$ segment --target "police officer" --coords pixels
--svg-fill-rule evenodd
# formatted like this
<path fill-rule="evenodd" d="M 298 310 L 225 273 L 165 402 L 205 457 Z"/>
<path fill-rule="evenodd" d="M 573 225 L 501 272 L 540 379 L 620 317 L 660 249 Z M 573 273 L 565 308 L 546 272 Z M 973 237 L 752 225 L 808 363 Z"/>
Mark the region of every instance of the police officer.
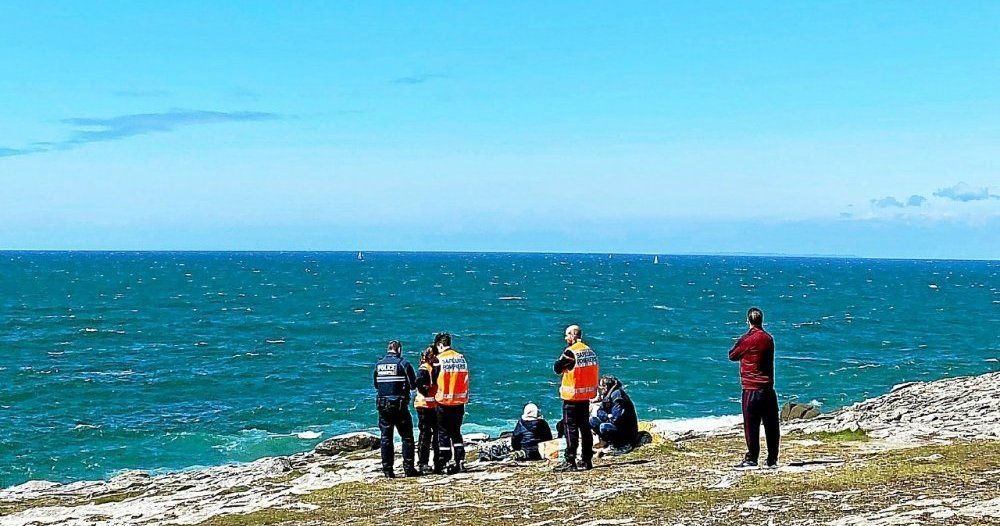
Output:
<path fill-rule="evenodd" d="M 560 390 L 560 396 L 563 401 L 563 417 L 566 441 L 565 461 L 556 467 L 555 471 L 574 471 L 578 469 L 592 469 L 593 445 L 593 436 L 590 429 L 589 416 L 590 400 L 597 396 L 599 375 L 597 356 L 582 340 L 582 329 L 577 325 L 571 325 L 565 329 L 565 341 L 568 346 L 554 365 L 554 372 L 562 375 Z M 583 442 L 579 464 L 576 457 L 579 442 Z"/>
<path fill-rule="evenodd" d="M 463 355 L 451 348 L 451 336 L 447 333 L 441 333 L 435 336 L 434 346 L 438 351 L 437 363 L 433 368 L 434 383 L 437 387 L 435 397 L 437 404 L 438 426 L 438 454 L 435 460 L 434 473 L 441 473 L 452 458 L 453 451 L 455 463 L 448 466 L 448 473 L 453 474 L 464 470 L 465 449 L 461 428 L 464 417 L 466 404 L 468 400 L 469 378 L 469 371 L 467 363 Z"/>
<path fill-rule="evenodd" d="M 381 457 L 384 476 L 394 479 L 393 464 L 394 460 L 393 429 L 397 430 L 402 440 L 402 451 L 404 472 L 407 477 L 420 475 L 414 467 L 414 445 L 412 417 L 409 411 L 410 392 L 416 384 L 414 369 L 401 355 L 402 349 L 400 342 L 395 340 L 389 342 L 386 356 L 376 363 L 373 376 L 377 397 L 378 423 L 381 434 Z"/>

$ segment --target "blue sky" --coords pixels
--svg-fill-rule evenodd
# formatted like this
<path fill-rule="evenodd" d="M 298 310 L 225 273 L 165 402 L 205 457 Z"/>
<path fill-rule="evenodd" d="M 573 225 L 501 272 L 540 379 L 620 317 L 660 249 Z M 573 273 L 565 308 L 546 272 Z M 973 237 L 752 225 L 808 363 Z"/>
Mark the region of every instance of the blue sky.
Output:
<path fill-rule="evenodd" d="M 1000 258 L 1000 31 L 1000 2 L 517 3 L 153 2 L 35 2 L 1 6 L 0 59 L 0 249 L 204 249 L 529 250 L 667 253 L 743 252 L 911 257 Z"/>

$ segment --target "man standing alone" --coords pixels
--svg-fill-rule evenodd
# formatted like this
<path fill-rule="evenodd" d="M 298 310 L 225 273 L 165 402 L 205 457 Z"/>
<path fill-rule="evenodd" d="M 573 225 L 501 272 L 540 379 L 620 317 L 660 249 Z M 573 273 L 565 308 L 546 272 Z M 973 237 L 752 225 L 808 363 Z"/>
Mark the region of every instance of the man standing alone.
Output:
<path fill-rule="evenodd" d="M 465 406 L 468 400 L 469 380 L 469 370 L 465 357 L 451 347 L 451 336 L 447 333 L 441 333 L 435 336 L 434 345 L 438 352 L 438 364 L 434 366 L 432 374 L 436 389 L 435 397 L 437 405 L 439 450 L 435 462 L 434 473 L 441 473 L 454 454 L 454 463 L 447 468 L 450 475 L 464 470 L 465 449 L 461 428 L 465 412 Z"/>
<path fill-rule="evenodd" d="M 565 462 L 555 467 L 555 471 L 575 471 L 579 469 L 592 469 L 593 439 L 589 423 L 589 401 L 597 396 L 599 372 L 596 353 L 582 341 L 582 329 L 576 325 L 571 325 L 565 329 L 565 340 L 568 346 L 554 365 L 554 373 L 562 375 L 560 390 L 560 396 L 563 401 L 563 417 L 566 439 Z M 576 457 L 579 442 L 583 442 L 579 465 Z"/>
<path fill-rule="evenodd" d="M 774 388 L 774 342 L 770 334 L 763 330 L 763 312 L 754 306 L 747 311 L 748 332 L 741 337 L 729 352 L 729 360 L 740 362 L 740 372 L 742 387 L 742 411 L 747 452 L 742 463 L 735 467 L 744 469 L 757 467 L 760 450 L 760 427 L 763 422 L 767 445 L 766 467 L 772 469 L 777 467 L 780 436 L 779 431 L 779 416 L 777 398 Z"/>
<path fill-rule="evenodd" d="M 410 390 L 415 386 L 415 374 L 413 368 L 401 355 L 402 349 L 399 341 L 394 340 L 389 342 L 386 356 L 377 362 L 373 376 L 377 397 L 378 422 L 381 435 L 381 457 L 383 473 L 387 478 L 394 478 L 393 465 L 394 460 L 393 429 L 395 428 L 401 437 L 404 472 L 407 477 L 420 475 L 414 467 L 414 445 L 412 417 L 409 411 Z"/>

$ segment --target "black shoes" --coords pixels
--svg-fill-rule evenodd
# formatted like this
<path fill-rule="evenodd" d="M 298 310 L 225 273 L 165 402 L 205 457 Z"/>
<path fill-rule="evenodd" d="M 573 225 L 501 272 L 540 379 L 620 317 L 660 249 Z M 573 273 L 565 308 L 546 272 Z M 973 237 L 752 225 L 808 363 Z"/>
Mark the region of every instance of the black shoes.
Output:
<path fill-rule="evenodd" d="M 753 459 L 745 457 L 743 461 L 739 464 L 733 467 L 738 470 L 744 470 L 755 469 L 759 467 L 757 461 Z M 777 460 L 768 459 L 764 467 L 770 470 L 774 470 L 778 468 Z"/>
<path fill-rule="evenodd" d="M 553 468 L 553 472 L 565 472 L 584 471 L 593 469 L 593 465 L 591 461 L 585 461 L 581 460 L 573 462 L 565 461 L 561 462 Z"/>
<path fill-rule="evenodd" d="M 465 470 L 464 462 L 455 461 L 457 462 L 452 463 L 447 466 L 447 475 L 451 475 L 459 473 Z"/>
<path fill-rule="evenodd" d="M 421 471 L 416 469 L 412 466 L 404 466 L 404 472 L 406 477 L 417 477 L 421 475 Z"/>
<path fill-rule="evenodd" d="M 391 479 L 395 478 L 395 475 L 392 469 L 383 469 L 383 474 L 385 478 L 387 478 Z"/>
<path fill-rule="evenodd" d="M 553 470 L 555 472 L 573 472 L 578 470 L 576 463 L 566 462 L 568 461 L 563 461 L 554 467 Z"/>

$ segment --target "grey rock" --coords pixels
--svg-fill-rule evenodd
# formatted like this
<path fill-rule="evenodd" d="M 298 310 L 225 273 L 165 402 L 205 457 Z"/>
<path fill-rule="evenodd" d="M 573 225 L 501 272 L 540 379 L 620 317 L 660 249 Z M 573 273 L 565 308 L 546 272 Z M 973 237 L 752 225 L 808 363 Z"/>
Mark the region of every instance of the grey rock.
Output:
<path fill-rule="evenodd" d="M 374 450 L 379 447 L 380 438 L 368 432 L 358 432 L 335 436 L 317 445 L 314 450 L 317 454 L 330 456 L 348 452 Z"/>
<path fill-rule="evenodd" d="M 814 405 L 786 402 L 782 408 L 780 413 L 780 417 L 783 421 L 814 418 L 820 415 L 820 411 Z"/>

